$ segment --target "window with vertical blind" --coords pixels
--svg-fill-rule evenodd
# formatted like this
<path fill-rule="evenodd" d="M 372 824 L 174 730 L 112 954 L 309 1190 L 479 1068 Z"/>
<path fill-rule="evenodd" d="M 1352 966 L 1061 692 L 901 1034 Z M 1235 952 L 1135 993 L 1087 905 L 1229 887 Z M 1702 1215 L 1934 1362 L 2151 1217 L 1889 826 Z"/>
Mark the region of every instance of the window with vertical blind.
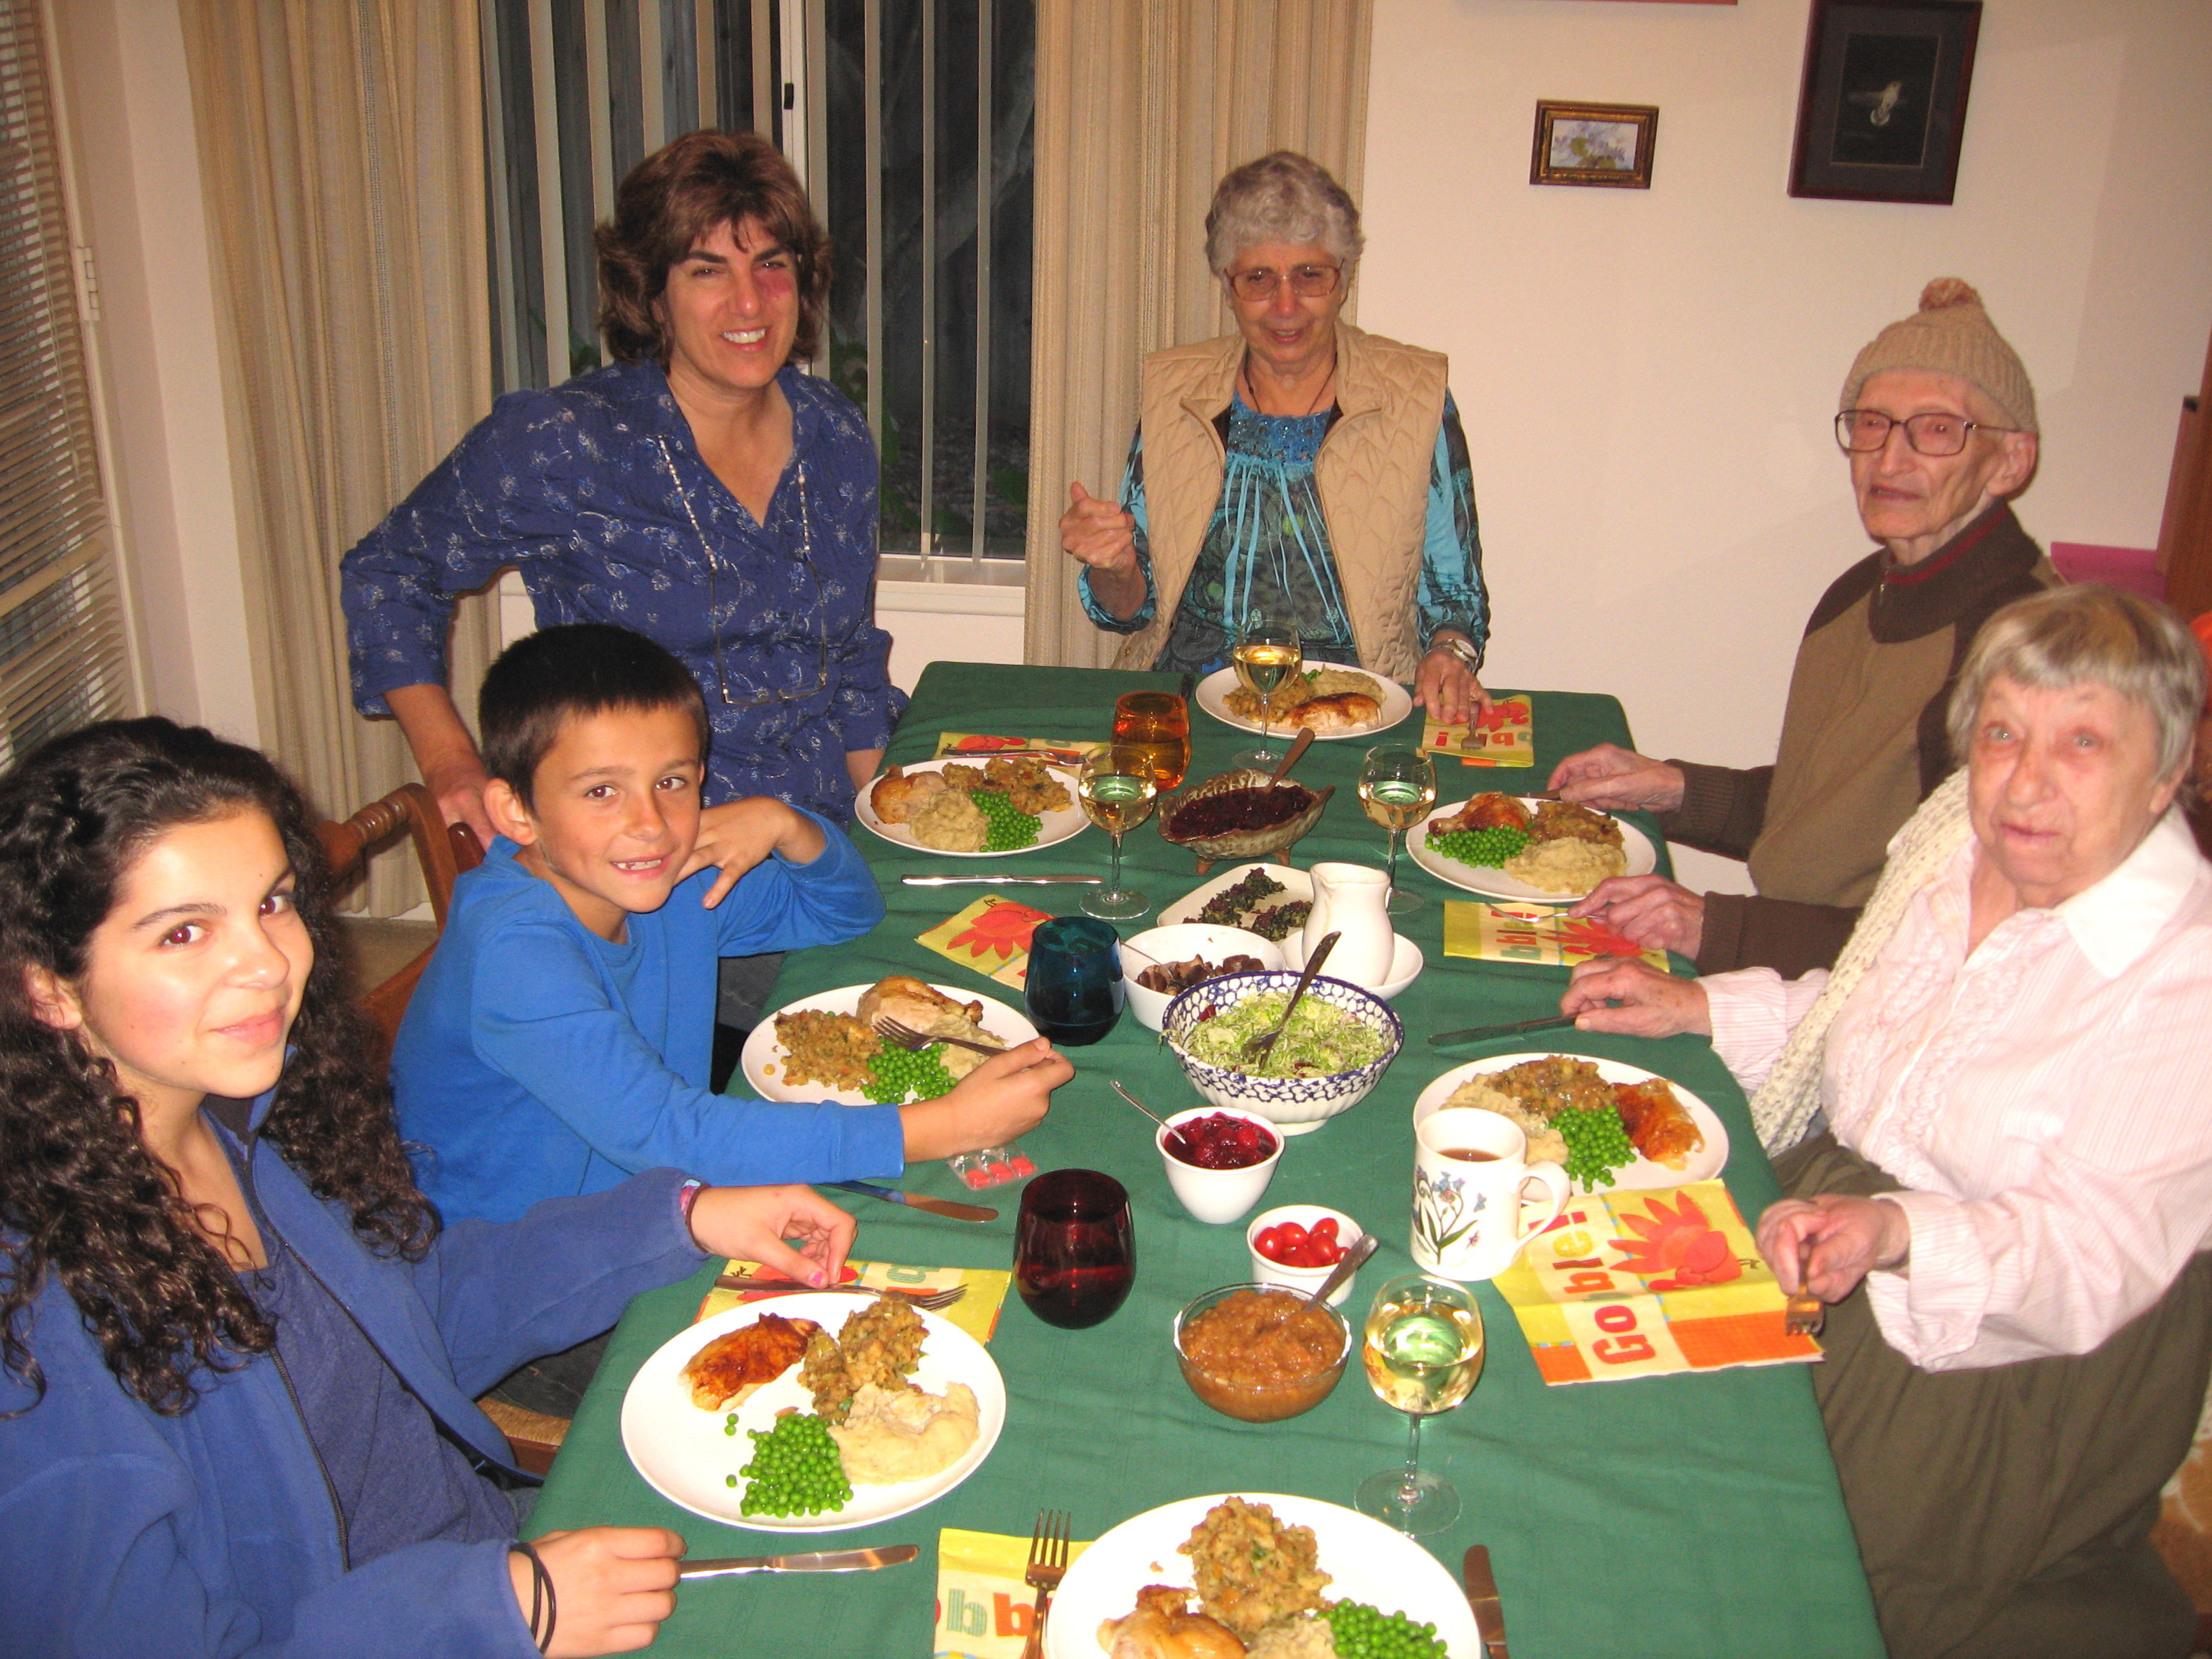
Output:
<path fill-rule="evenodd" d="M 615 183 L 665 139 L 706 125 L 764 132 L 790 156 L 837 248 L 827 350 L 812 371 L 830 377 L 866 412 L 883 462 L 881 550 L 940 578 L 1024 556 L 1028 478 L 1035 0 L 483 0 L 495 371 L 500 389 L 555 384 L 601 363 L 591 228 L 611 215 Z"/>
<path fill-rule="evenodd" d="M 98 466 L 45 41 L 37 0 L 0 0 L 0 769 L 45 740 L 88 721 L 125 713 L 131 699 L 125 635 Z"/>

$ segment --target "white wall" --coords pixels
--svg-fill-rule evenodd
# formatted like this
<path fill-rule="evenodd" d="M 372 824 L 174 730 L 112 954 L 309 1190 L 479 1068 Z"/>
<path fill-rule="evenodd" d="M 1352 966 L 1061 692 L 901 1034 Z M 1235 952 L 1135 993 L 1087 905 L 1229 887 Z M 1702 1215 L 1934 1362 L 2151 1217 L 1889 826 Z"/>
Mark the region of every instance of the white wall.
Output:
<path fill-rule="evenodd" d="M 209 726 L 242 743 L 259 742 L 206 233 L 187 74 L 176 0 L 61 0 L 53 9 L 77 186 L 76 234 L 93 249 L 103 313 L 93 332 L 105 401 L 105 477 L 121 550 L 150 710 Z"/>
<path fill-rule="evenodd" d="M 2181 397 L 2197 388 L 2212 308 L 2212 8 L 2195 0 L 1991 0 L 1984 9 L 1954 206 L 1797 201 L 1786 193 L 1808 9 L 1807 0 L 1746 0 L 1734 6 L 1570 0 L 1376 0 L 1365 178 L 1362 325 L 1448 352 L 1470 447 L 1496 623 L 1491 683 L 1616 693 L 1644 749 L 1733 765 L 1771 761 L 1793 650 L 1809 608 L 1832 576 L 1868 550 L 1827 425 L 1852 355 L 1939 274 L 1973 282 L 2035 380 L 2044 438 L 2042 471 L 2018 509 L 2037 538 L 2149 547 L 2155 542 Z M 1540 98 L 1648 104 L 1662 109 L 1650 191 L 1528 185 L 1534 102 Z"/>

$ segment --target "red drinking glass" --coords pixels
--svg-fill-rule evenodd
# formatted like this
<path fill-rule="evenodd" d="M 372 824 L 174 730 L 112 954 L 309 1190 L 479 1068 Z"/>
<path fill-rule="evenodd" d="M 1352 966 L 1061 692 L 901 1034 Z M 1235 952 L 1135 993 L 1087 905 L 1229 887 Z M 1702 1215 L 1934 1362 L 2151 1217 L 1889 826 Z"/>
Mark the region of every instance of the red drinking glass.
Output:
<path fill-rule="evenodd" d="M 1013 1274 L 1016 1290 L 1035 1314 L 1047 1323 L 1066 1328 L 1088 1328 L 1110 1317 L 1125 1301 L 1134 1279 L 1133 1228 L 1127 1193 L 1118 1180 L 1100 1171 L 1066 1168 L 1035 1178 L 1023 1194 L 1018 1214 Z"/>

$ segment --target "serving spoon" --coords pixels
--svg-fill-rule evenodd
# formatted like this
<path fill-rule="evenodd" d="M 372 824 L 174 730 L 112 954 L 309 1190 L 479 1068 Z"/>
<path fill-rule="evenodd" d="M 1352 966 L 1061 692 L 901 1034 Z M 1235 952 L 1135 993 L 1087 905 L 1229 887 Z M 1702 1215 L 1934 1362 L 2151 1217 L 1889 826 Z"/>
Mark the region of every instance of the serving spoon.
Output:
<path fill-rule="evenodd" d="M 1118 1081 L 1109 1080 L 1109 1087 L 1126 1102 L 1164 1129 L 1169 1127 L 1165 1121 L 1139 1102 Z"/>
<path fill-rule="evenodd" d="M 1276 767 L 1267 785 L 1271 789 L 1280 783 L 1315 741 L 1315 734 L 1310 727 L 1301 727 L 1288 750 Z"/>
<path fill-rule="evenodd" d="M 1255 1070 L 1263 1065 L 1280 1036 L 1287 1027 L 1297 1006 L 1341 935 L 1334 931 L 1322 939 L 1310 955 L 1278 1024 L 1272 1030 L 1247 1039 L 1239 1050 L 1240 1060 Z"/>
<path fill-rule="evenodd" d="M 1379 1248 L 1379 1237 L 1369 1232 L 1350 1247 L 1327 1279 L 1308 1297 L 1316 1305 L 1325 1305 L 1328 1297 L 1358 1269 Z"/>

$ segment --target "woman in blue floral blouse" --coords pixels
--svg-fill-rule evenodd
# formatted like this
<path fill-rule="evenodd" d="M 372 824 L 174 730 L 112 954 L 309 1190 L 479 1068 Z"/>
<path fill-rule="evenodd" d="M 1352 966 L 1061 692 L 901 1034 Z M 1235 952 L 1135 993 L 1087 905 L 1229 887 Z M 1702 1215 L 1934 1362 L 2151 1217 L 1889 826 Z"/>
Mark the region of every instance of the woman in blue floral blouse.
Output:
<path fill-rule="evenodd" d="M 789 364 L 816 352 L 830 281 L 828 240 L 789 165 L 760 137 L 704 131 L 678 139 L 640 164 L 620 185 L 614 219 L 598 231 L 601 330 L 616 362 L 553 390 L 513 392 L 342 563 L 355 702 L 362 714 L 395 715 L 448 820 L 469 822 L 489 845 L 482 763 L 447 690 L 445 651 L 453 597 L 519 566 L 541 624 L 609 622 L 648 635 L 678 655 L 699 679 L 714 726 L 706 798 L 711 808 L 744 796 L 767 794 L 844 821 L 906 702 L 887 676 L 888 635 L 873 625 L 878 462 L 862 416 L 839 392 Z"/>

